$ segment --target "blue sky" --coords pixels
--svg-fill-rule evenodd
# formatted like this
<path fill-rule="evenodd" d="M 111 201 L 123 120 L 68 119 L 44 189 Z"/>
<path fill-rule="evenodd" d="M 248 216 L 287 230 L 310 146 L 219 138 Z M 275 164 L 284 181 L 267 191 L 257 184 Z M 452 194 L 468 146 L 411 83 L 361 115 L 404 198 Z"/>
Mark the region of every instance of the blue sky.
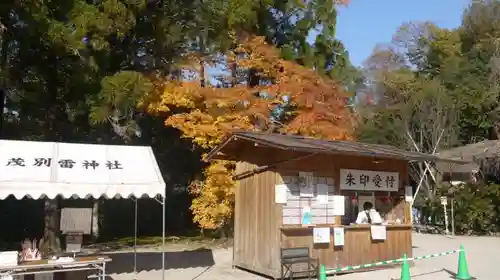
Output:
<path fill-rule="evenodd" d="M 348 7 L 340 9 L 337 27 L 337 37 L 342 41 L 349 52 L 352 63 L 357 66 L 361 66 L 363 62 L 371 53 L 377 43 L 387 43 L 391 41 L 392 37 L 397 29 L 402 23 L 414 20 L 421 21 L 428 20 L 437 24 L 441 27 L 450 28 L 456 27 L 460 25 L 463 10 L 470 2 L 470 0 L 352 0 Z"/>
<path fill-rule="evenodd" d="M 337 28 L 337 38 L 342 41 L 349 53 L 351 61 L 355 66 L 361 66 L 365 59 L 368 58 L 375 46 L 379 43 L 389 43 L 397 30 L 403 23 L 411 21 L 431 21 L 444 28 L 453 28 L 460 25 L 463 11 L 469 4 L 472 0 L 352 0 L 348 7 L 340 7 Z M 219 75 L 224 72 L 216 67 L 207 69 L 210 75 Z M 310 43 L 317 32 L 311 31 L 309 38 Z"/>

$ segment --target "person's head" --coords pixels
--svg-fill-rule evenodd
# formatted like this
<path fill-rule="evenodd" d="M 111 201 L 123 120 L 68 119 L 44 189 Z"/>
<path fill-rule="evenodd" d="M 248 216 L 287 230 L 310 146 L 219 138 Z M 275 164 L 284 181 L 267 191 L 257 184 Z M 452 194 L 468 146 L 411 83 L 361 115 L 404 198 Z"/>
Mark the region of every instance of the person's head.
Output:
<path fill-rule="evenodd" d="M 367 211 L 372 209 L 373 208 L 373 204 L 371 202 L 367 201 L 368 202 L 364 202 L 363 206 L 363 210 Z"/>

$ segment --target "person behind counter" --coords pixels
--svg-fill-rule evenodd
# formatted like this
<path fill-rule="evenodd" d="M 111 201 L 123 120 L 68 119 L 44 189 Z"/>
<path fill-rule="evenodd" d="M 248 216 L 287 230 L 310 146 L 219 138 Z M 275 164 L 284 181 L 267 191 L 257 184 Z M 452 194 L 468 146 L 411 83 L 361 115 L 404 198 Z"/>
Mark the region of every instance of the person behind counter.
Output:
<path fill-rule="evenodd" d="M 363 204 L 363 211 L 359 212 L 356 220 L 356 224 L 381 224 L 383 221 L 379 213 L 373 208 L 373 204 L 372 203 L 368 201 Z"/>

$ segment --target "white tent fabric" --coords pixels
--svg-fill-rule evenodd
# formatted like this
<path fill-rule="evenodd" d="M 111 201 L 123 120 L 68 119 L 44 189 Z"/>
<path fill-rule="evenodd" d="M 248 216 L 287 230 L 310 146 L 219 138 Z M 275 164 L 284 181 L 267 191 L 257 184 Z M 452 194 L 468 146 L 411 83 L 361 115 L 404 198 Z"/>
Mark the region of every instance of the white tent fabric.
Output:
<path fill-rule="evenodd" d="M 74 197 L 83 198 L 90 197 L 99 198 L 128 197 L 133 196 L 138 198 L 142 196 L 154 197 L 158 195 L 165 196 L 165 184 L 151 148 L 143 146 L 124 146 L 62 143 L 6 140 L 0 140 L 0 199 L 4 199 L 10 195 L 20 199 L 26 196 L 36 199 L 44 197 L 53 198 L 60 195 L 65 198 Z"/>

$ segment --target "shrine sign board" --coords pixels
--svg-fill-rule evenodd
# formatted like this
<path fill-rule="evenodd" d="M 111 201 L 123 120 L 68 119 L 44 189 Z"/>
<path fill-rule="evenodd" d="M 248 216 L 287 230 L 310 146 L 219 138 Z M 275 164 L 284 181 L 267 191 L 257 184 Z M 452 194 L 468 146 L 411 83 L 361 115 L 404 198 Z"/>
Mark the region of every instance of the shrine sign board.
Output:
<path fill-rule="evenodd" d="M 152 197 L 165 194 L 165 185 L 153 152 L 150 147 L 140 146 L 130 146 L 83 144 L 25 141 L 0 140 L 0 200 L 12 195 L 19 199 L 26 196 L 36 199 L 44 197 L 53 198 L 59 195 L 65 198 L 74 197 L 84 198 L 89 197 L 97 198 L 103 196 L 108 198 L 133 196 L 138 197 L 145 195 Z"/>
<path fill-rule="evenodd" d="M 340 169 L 340 190 L 367 191 L 382 191 L 397 192 L 399 189 L 399 172 L 392 172 L 376 171 L 366 170 L 344 169 Z"/>
<path fill-rule="evenodd" d="M 92 208 L 62 208 L 60 218 L 60 231 L 64 234 L 71 232 L 79 232 L 83 234 L 91 234 L 92 230 Z"/>

